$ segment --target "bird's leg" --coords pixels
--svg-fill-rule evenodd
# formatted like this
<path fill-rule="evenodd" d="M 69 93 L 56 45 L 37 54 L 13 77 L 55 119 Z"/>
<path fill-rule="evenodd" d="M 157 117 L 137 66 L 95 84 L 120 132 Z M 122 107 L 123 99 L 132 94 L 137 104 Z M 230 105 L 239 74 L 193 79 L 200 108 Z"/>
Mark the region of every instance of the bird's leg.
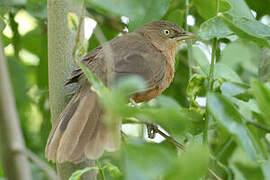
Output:
<path fill-rule="evenodd" d="M 66 97 L 75 95 L 76 93 L 76 91 L 71 91 L 73 92 L 70 92 L 64 95 L 66 96 Z"/>
<path fill-rule="evenodd" d="M 157 131 L 157 127 L 158 129 L 157 125 L 151 124 L 147 124 L 147 126 L 148 138 L 153 139 L 154 139 Z"/>

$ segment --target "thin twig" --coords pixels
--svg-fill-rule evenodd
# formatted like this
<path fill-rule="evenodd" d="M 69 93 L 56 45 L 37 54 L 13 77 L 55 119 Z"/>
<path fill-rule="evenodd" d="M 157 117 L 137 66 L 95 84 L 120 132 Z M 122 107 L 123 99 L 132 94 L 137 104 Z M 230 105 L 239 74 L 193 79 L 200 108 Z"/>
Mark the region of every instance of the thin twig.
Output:
<path fill-rule="evenodd" d="M 219 177 L 212 169 L 208 168 L 209 173 L 218 180 L 222 180 L 223 179 Z"/>
<path fill-rule="evenodd" d="M 173 144 L 177 147 L 183 150 L 184 152 L 185 150 L 185 149 L 184 145 L 183 145 L 177 141 L 173 138 L 167 135 L 163 132 L 156 126 L 154 126 L 154 132 L 159 134 L 163 137 L 169 142 Z M 223 179 L 219 177 L 214 171 L 209 168 L 208 169 L 209 173 L 218 180 L 222 180 Z M 135 122 L 133 123 L 137 123 L 141 124 L 142 123 L 148 125 L 152 125 L 151 123 L 139 120 L 140 121 L 134 121 L 131 119 L 128 120 Z M 130 99 L 131 104 L 135 106 L 136 108 L 140 108 L 139 107 L 136 102 L 132 99 Z"/>
<path fill-rule="evenodd" d="M 178 142 L 171 137 L 167 135 L 159 129 L 157 128 L 155 128 L 155 132 L 159 134 L 163 137 L 168 141 L 170 142 L 184 151 L 185 150 L 183 145 Z"/>
<path fill-rule="evenodd" d="M 53 180 L 57 180 L 58 178 L 58 177 L 55 171 L 48 165 L 41 160 L 38 156 L 28 149 L 23 149 L 25 150 L 19 150 L 19 152 L 23 154 L 33 161 L 36 165 L 37 165 L 48 175 L 49 179 Z"/>
<path fill-rule="evenodd" d="M 257 122 L 249 121 L 251 120 L 246 120 L 246 123 L 251 125 L 255 127 L 263 130 L 269 133 L 270 133 L 270 128 L 269 128 L 264 125 Z"/>
<path fill-rule="evenodd" d="M 97 161 L 96 159 L 96 163 L 98 166 L 99 172 L 101 176 L 101 178 L 102 180 L 106 180 L 103 168 L 102 169 L 101 164 L 98 159 Z"/>
<path fill-rule="evenodd" d="M 84 0 L 83 2 L 81 15 L 79 21 L 78 27 L 78 31 L 75 39 L 75 44 L 73 49 L 72 56 L 75 61 L 77 60 L 76 55 L 76 53 L 79 47 L 81 36 L 80 38 L 81 34 L 82 26 L 85 14 L 86 1 Z"/>
<path fill-rule="evenodd" d="M 104 34 L 98 24 L 97 24 L 94 30 L 94 32 L 93 32 L 97 39 L 100 45 L 101 44 L 102 44 L 106 42 L 107 40 Z M 93 15 L 91 13 L 87 12 L 87 16 L 91 17 L 89 18 L 95 19 Z"/>
<path fill-rule="evenodd" d="M 181 144 L 171 137 L 167 135 L 156 127 L 155 130 L 155 132 L 159 134 L 165 138 L 165 139 L 173 144 L 177 147 L 183 150 L 184 151 L 185 151 L 185 147 Z M 209 173 L 218 180 L 222 180 L 223 179 L 219 177 L 212 169 L 208 168 Z"/>

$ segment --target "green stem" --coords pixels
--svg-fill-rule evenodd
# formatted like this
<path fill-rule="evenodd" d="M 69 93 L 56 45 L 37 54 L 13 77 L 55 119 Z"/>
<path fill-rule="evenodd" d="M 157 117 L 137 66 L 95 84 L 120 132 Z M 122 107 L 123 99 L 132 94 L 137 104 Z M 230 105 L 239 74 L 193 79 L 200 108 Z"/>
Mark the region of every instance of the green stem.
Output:
<path fill-rule="evenodd" d="M 219 13 L 220 9 L 220 0 L 217 0 L 217 9 L 216 7 L 217 11 L 217 15 Z"/>
<path fill-rule="evenodd" d="M 208 76 L 209 80 L 209 85 L 208 90 L 212 91 L 213 89 L 213 85 L 214 81 L 213 77 L 214 71 L 214 67 L 216 54 L 217 44 L 217 38 L 214 38 L 212 46 L 211 62 L 210 66 L 209 77 Z"/>
<path fill-rule="evenodd" d="M 192 57 L 192 47 L 191 40 L 186 40 L 188 53 L 189 70 L 189 72 L 190 78 L 192 75 L 192 64 L 193 66 Z M 185 29 L 188 33 L 189 29 L 187 22 L 187 18 L 189 14 L 189 9 L 190 3 L 189 5 L 189 0 L 186 0 L 186 4 L 185 19 L 186 21 L 185 25 Z"/>
<path fill-rule="evenodd" d="M 246 120 L 246 123 L 249 125 L 251 125 L 257 128 L 264 130 L 266 132 L 270 133 L 270 128 L 266 127 L 266 126 L 257 122 L 249 121 L 251 120 Z"/>
<path fill-rule="evenodd" d="M 210 69 L 208 77 L 208 92 L 211 92 L 213 90 L 214 78 L 213 79 L 214 71 L 214 67 L 216 54 L 217 44 L 217 38 L 214 38 L 212 46 L 212 50 L 211 59 Z M 208 130 L 210 115 L 209 111 L 207 109 L 209 108 L 206 108 L 205 121 L 205 128 L 203 132 L 203 143 L 206 144 L 207 144 L 208 134 Z"/>
<path fill-rule="evenodd" d="M 100 163 L 99 160 L 96 160 L 96 163 L 99 169 L 99 174 L 100 172 L 101 178 L 102 180 L 106 180 L 103 168 L 102 168 Z"/>

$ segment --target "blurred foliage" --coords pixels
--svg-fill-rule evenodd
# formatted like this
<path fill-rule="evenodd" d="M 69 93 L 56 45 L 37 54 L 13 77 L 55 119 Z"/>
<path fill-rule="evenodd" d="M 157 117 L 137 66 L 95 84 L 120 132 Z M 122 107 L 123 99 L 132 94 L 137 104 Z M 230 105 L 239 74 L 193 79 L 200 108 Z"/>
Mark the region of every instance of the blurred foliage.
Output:
<path fill-rule="evenodd" d="M 87 0 L 87 15 L 96 21 L 105 38 L 109 40 L 126 31 L 132 31 L 145 23 L 153 20 L 162 19 L 174 22 L 184 28 L 187 18 L 185 12 L 189 9 L 189 18 L 194 19 L 194 24 L 189 24 L 190 31 L 197 33 L 198 37 L 190 50 L 193 60 L 191 65 L 187 53 L 187 47 L 183 42 L 176 57 L 174 81 L 168 89 L 160 96 L 147 103 L 135 105 L 128 102 L 128 94 L 146 87 L 140 77 L 133 77 L 121 81 L 110 90 L 106 89 L 92 73 L 85 68 L 84 71 L 94 85 L 93 87 L 101 96 L 101 100 L 108 113 L 106 119 L 110 122 L 120 117 L 124 119 L 123 123 L 131 125 L 143 122 L 159 124 L 171 137 L 180 142 L 186 147 L 184 152 L 166 140 L 162 141 L 150 141 L 143 132 L 139 137 L 124 135 L 121 151 L 113 153 L 105 153 L 100 160 L 96 169 L 108 179 L 146 180 L 157 179 L 176 180 L 180 179 L 195 180 L 204 178 L 215 179 L 209 172 L 208 167 L 223 179 L 252 180 L 270 179 L 269 170 L 270 140 L 269 136 L 270 122 L 270 84 L 270 58 L 269 54 L 270 38 L 270 19 L 269 0 L 191 0 L 187 8 L 185 0 Z M 27 147 L 45 161 L 44 152 L 47 137 L 51 128 L 48 98 L 48 65 L 46 0 L 0 0 L 0 29 L 7 59 L 17 106 L 24 136 Z M 217 62 L 214 67 L 213 86 L 212 93 L 208 88 L 211 48 L 213 38 L 218 38 Z M 202 145 L 203 133 L 205 126 L 205 111 L 210 113 L 210 121 L 208 129 L 208 146 Z M 45 173 L 35 164 L 31 164 L 34 179 L 47 179 Z M 89 41 L 88 51 L 99 45 L 97 34 L 93 33 Z M 85 172 L 92 169 L 88 168 L 74 173 L 72 179 L 78 179 Z M 0 162 L 0 178 L 4 176 L 2 166 Z"/>

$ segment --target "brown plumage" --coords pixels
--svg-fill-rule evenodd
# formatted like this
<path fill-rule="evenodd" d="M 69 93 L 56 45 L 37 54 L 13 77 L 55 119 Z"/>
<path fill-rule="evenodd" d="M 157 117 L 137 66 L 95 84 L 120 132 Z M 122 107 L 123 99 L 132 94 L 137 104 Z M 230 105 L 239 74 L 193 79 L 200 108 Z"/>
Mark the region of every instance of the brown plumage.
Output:
<path fill-rule="evenodd" d="M 181 28 L 175 24 L 165 21 L 153 21 L 130 33 L 115 38 L 94 49 L 85 56 L 82 61 L 91 71 L 97 75 L 103 83 L 109 87 L 116 80 L 122 77 L 135 74 L 141 76 L 146 82 L 148 86 L 146 91 L 133 94 L 132 98 L 137 102 L 147 101 L 161 94 L 169 85 L 173 79 L 174 71 L 174 60 L 180 41 L 185 39 L 194 38 L 193 34 L 186 32 Z M 48 139 L 46 150 L 46 157 L 50 160 L 60 162 L 68 161 L 73 162 L 78 162 L 85 158 L 96 159 L 100 157 L 104 151 L 114 151 L 118 149 L 120 145 L 120 135 L 121 121 L 112 125 L 112 127 L 107 127 L 103 119 L 103 111 L 101 105 L 99 104 L 97 95 L 92 91 L 86 78 L 80 69 L 75 69 L 72 73 L 66 84 L 75 83 L 79 83 L 80 88 L 70 101 L 59 117 L 58 121 L 53 128 Z"/>

